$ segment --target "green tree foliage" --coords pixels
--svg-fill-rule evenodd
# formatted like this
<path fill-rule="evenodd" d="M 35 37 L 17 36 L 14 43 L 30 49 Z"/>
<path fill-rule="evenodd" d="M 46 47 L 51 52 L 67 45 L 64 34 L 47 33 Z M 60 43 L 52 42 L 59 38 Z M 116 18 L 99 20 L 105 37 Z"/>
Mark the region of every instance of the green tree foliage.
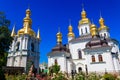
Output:
<path fill-rule="evenodd" d="M 7 53 L 9 49 L 9 47 L 12 41 L 12 37 L 10 35 L 10 31 L 7 27 L 3 26 L 1 27 L 0 28 L 0 67 L 3 66 L 7 65 L 6 64 L 6 61 Z"/>
<path fill-rule="evenodd" d="M 7 61 L 7 56 L 10 44 L 12 43 L 12 37 L 10 35 L 11 33 L 9 29 L 8 28 L 8 27 L 10 23 L 10 21 L 6 19 L 5 15 L 3 15 L 5 14 L 0 12 L 0 80 L 5 80 L 4 73 L 2 69 L 2 66 L 5 66 Z"/>
<path fill-rule="evenodd" d="M 104 80 L 116 80 L 115 76 L 111 74 L 107 73 L 103 75 Z"/>
<path fill-rule="evenodd" d="M 12 37 L 10 35 L 10 31 L 7 27 L 3 26 L 1 26 L 0 29 L 0 77 L 1 75 L 0 80 L 4 80 L 5 78 L 4 77 L 4 73 L 2 69 L 2 66 L 5 66 L 7 61 L 7 55 L 9 48 L 10 45 L 12 41 Z"/>
<path fill-rule="evenodd" d="M 53 72 L 53 73 L 57 73 L 56 74 L 60 71 L 60 66 L 57 64 L 56 64 L 52 66 Z"/>
<path fill-rule="evenodd" d="M 75 80 L 85 80 L 85 73 L 81 72 L 79 72 L 79 73 L 75 75 Z"/>

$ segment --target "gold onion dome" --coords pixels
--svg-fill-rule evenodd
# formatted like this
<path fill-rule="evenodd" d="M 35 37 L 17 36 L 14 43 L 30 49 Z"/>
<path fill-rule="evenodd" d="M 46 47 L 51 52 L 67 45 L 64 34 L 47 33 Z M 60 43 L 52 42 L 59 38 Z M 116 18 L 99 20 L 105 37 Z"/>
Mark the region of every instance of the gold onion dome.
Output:
<path fill-rule="evenodd" d="M 75 37 L 74 32 L 73 34 L 73 29 L 71 25 L 69 25 L 68 30 L 69 30 L 68 37 Z"/>
<path fill-rule="evenodd" d="M 18 31 L 18 35 L 27 34 L 31 35 L 29 36 L 34 36 L 35 38 L 35 32 L 31 29 L 32 21 L 30 17 L 31 13 L 30 9 L 27 9 L 26 12 L 26 16 L 23 21 L 23 28 Z"/>
<path fill-rule="evenodd" d="M 81 13 L 81 18 L 83 18 L 79 21 L 79 25 L 87 23 L 90 23 L 90 20 L 86 17 L 87 15 L 85 10 L 83 9 Z"/>
<path fill-rule="evenodd" d="M 95 24 L 91 24 L 90 28 L 90 32 L 92 36 L 96 36 L 97 34 L 97 29 Z"/>
<path fill-rule="evenodd" d="M 62 42 L 62 33 L 60 31 L 56 34 L 57 38 L 57 42 L 60 43 Z"/>
<path fill-rule="evenodd" d="M 106 25 L 105 27 L 104 20 L 102 17 L 99 19 L 100 28 L 98 29 L 99 31 L 104 30 L 108 30 L 109 29 Z"/>

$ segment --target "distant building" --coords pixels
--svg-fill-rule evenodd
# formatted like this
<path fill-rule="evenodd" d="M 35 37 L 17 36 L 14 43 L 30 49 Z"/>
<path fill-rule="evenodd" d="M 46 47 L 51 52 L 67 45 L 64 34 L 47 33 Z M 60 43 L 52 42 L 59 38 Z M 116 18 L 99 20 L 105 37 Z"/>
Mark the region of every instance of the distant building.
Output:
<path fill-rule="evenodd" d="M 7 59 L 7 66 L 16 67 L 24 67 L 25 71 L 28 72 L 31 65 L 33 63 L 36 69 L 39 71 L 39 64 L 40 54 L 39 50 L 40 38 L 40 34 L 38 29 L 37 37 L 34 31 L 32 29 L 32 19 L 30 17 L 31 13 L 30 9 L 27 9 L 26 12 L 26 16 L 23 21 L 23 28 L 18 31 L 16 35 L 15 30 L 15 25 L 13 28 L 11 35 L 13 37 L 13 41 L 11 45 Z"/>
<path fill-rule="evenodd" d="M 111 38 L 110 36 L 109 29 L 104 23 L 104 20 L 101 16 L 99 20 L 100 27 L 98 28 L 97 29 L 96 25 L 89 20 L 86 15 L 87 15 L 85 10 L 83 9 L 81 13 L 81 18 L 82 18 L 79 22 L 78 28 L 79 32 L 79 37 L 75 37 L 75 33 L 74 35 L 73 30 L 71 23 L 69 26 L 68 29 L 68 43 L 65 45 L 62 44 L 62 33 L 59 31 L 57 34 L 57 42 L 56 46 L 52 48 L 51 52 L 48 53 L 48 67 L 52 66 L 53 65 L 57 62 L 58 65 L 60 65 L 60 68 L 62 72 L 66 72 L 71 73 L 71 71 L 78 72 L 82 71 L 87 72 L 106 72 L 104 71 L 111 72 L 120 72 L 120 59 L 119 42 L 116 40 Z"/>

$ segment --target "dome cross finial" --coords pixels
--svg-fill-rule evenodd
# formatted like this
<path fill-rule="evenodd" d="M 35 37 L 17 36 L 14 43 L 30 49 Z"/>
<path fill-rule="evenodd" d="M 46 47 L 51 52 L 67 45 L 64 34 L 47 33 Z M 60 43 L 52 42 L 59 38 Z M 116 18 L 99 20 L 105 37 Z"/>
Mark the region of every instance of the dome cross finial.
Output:
<path fill-rule="evenodd" d="M 82 2 L 82 11 L 84 11 L 84 4 Z"/>

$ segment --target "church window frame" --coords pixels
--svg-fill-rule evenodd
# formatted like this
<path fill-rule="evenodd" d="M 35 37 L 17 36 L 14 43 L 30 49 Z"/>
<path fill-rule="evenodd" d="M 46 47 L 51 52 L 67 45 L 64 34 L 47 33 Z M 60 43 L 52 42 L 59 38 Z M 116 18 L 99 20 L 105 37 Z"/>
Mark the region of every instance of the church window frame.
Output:
<path fill-rule="evenodd" d="M 33 53 L 35 48 L 34 47 L 34 43 L 31 43 L 31 50 Z"/>
<path fill-rule="evenodd" d="M 81 27 L 81 34 L 83 34 L 83 29 Z"/>
<path fill-rule="evenodd" d="M 16 51 L 19 51 L 20 46 L 20 42 L 17 42 L 16 47 Z"/>
<path fill-rule="evenodd" d="M 85 30 L 87 34 L 88 32 L 87 27 L 85 27 Z"/>
<path fill-rule="evenodd" d="M 98 57 L 99 62 L 103 62 L 103 58 L 101 54 L 99 54 Z"/>
<path fill-rule="evenodd" d="M 107 35 L 106 34 L 105 32 L 104 35 L 105 39 Z"/>
<path fill-rule="evenodd" d="M 91 56 L 92 62 L 96 62 L 95 56 L 93 55 Z"/>
<path fill-rule="evenodd" d="M 57 64 L 58 63 L 56 58 L 54 61 L 54 64 Z"/>
<path fill-rule="evenodd" d="M 78 50 L 78 59 L 82 59 L 82 54 L 81 50 Z"/>

